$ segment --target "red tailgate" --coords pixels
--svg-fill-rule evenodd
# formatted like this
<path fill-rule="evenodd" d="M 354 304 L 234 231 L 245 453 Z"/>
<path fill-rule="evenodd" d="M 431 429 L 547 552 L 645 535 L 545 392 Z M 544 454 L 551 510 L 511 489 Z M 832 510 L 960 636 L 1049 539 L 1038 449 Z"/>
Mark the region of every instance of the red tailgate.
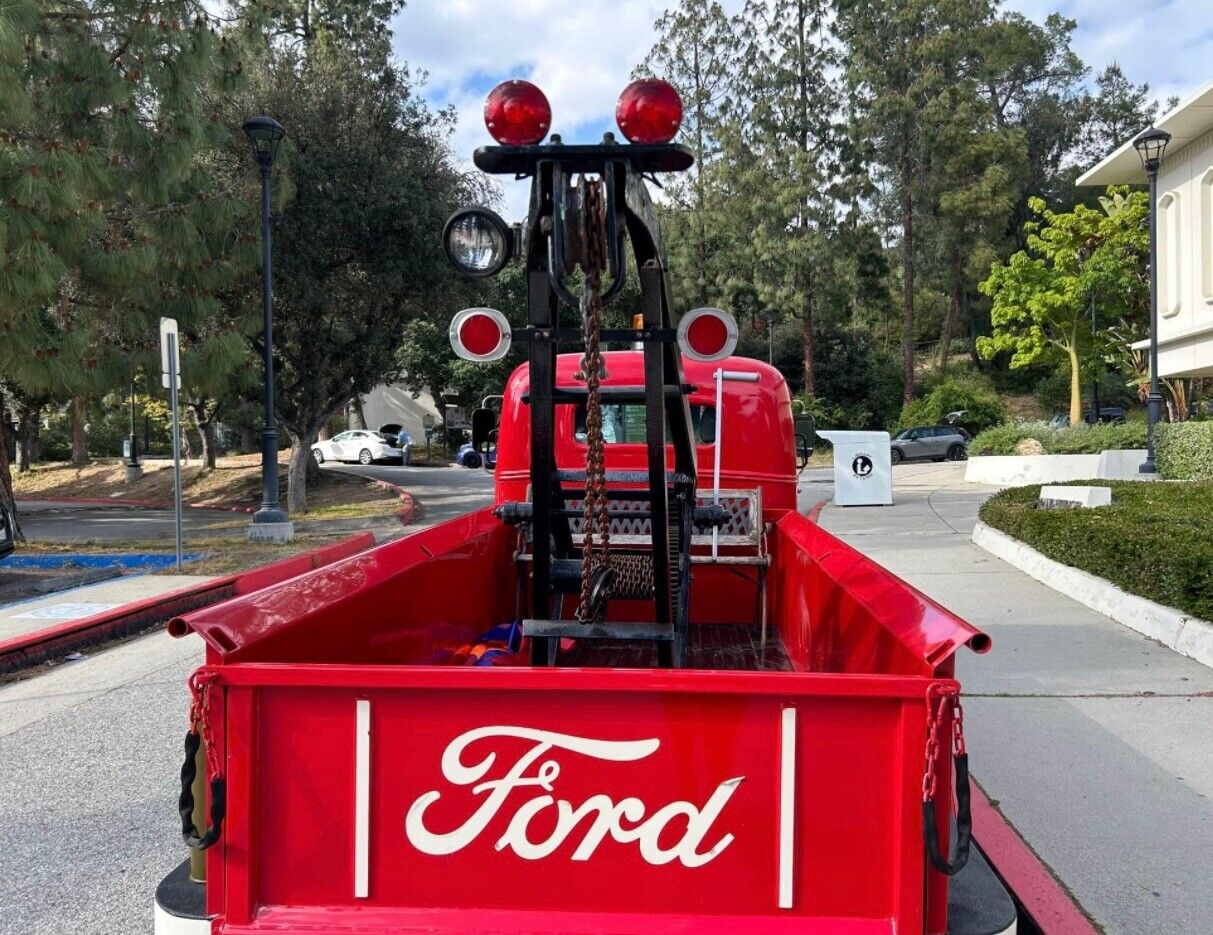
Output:
<path fill-rule="evenodd" d="M 246 664 L 224 667 L 227 755 L 233 797 L 223 842 L 212 851 L 210 909 L 226 918 L 220 932 L 269 931 L 706 931 L 884 932 L 922 930 L 923 868 L 919 807 L 927 680 L 917 678 L 579 670 L 458 670 Z"/>

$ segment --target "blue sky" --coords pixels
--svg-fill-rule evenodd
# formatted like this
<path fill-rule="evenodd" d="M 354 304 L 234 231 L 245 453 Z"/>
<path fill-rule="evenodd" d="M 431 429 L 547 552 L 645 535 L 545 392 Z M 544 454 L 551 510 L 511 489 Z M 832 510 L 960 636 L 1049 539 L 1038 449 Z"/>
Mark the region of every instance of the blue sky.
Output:
<path fill-rule="evenodd" d="M 459 119 L 453 144 L 457 153 L 469 159 L 473 147 L 491 142 L 482 120 L 483 98 L 495 83 L 507 77 L 524 77 L 543 88 L 553 107 L 553 129 L 570 141 L 592 141 L 614 126 L 614 102 L 633 68 L 653 43 L 653 23 L 674 0 L 447 0 L 412 0 L 394 22 L 394 48 L 402 60 L 429 73 L 424 93 L 434 104 L 454 106 Z M 1134 83 L 1148 82 L 1160 101 L 1171 95 L 1185 96 L 1213 78 L 1213 0 L 1006 0 L 1004 7 L 1018 10 L 1039 22 L 1053 10 L 1079 21 L 1073 47 L 1094 72 L 1116 60 Z M 525 183 L 504 183 L 504 209 L 508 218 L 520 217 L 526 202 Z M 736 12 L 744 0 L 723 0 L 725 8 Z"/>

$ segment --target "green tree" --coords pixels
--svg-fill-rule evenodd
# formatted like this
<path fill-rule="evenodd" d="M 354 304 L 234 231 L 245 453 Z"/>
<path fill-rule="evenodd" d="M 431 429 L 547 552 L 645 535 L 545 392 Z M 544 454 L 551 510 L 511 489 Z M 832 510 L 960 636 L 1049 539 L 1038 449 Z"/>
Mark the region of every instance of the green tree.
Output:
<path fill-rule="evenodd" d="M 290 512 L 307 511 L 306 472 L 310 448 L 319 430 L 346 402 L 393 375 L 397 367 L 395 355 L 406 321 L 445 309 L 452 276 L 438 245 L 441 226 L 455 206 L 474 197 L 469 182 L 453 163 L 448 146 L 450 114 L 432 112 L 419 96 L 407 70 L 390 62 L 386 45 L 375 55 L 320 36 L 302 48 L 279 48 L 268 57 L 245 110 L 273 114 L 288 130 L 279 158 L 293 191 L 276 222 L 273 236 L 275 301 L 274 346 L 279 416 L 292 441 L 288 491 Z"/>
<path fill-rule="evenodd" d="M 241 81 L 241 34 L 257 22 L 242 14 L 227 28 L 201 0 L 164 0 L 153 5 L 137 0 L 82 0 L 70 4 L 43 0 L 13 0 L 0 8 L 0 247 L 5 274 L 0 279 L 0 375 L 29 394 L 71 397 L 75 413 L 83 412 L 84 397 L 96 398 L 126 379 L 136 358 L 155 350 L 146 346 L 160 315 L 176 316 L 185 325 L 215 310 L 214 289 L 250 258 L 235 230 L 241 203 L 217 187 L 207 159 L 222 152 L 227 136 L 218 101 Z M 6 460 L 0 457 L 0 497 L 12 504 Z M 74 454 L 83 455 L 79 435 Z"/>
<path fill-rule="evenodd" d="M 719 263 L 715 230 L 719 222 L 719 199 L 715 196 L 712 172 L 719 150 L 719 127 L 726 102 L 737 95 L 739 49 L 736 23 L 715 0 L 683 0 L 656 21 L 657 41 L 635 74 L 665 78 L 677 88 L 685 108 L 680 140 L 690 147 L 696 160 L 688 175 L 671 178 L 665 185 L 668 207 L 663 212 L 676 300 L 691 308 L 712 302 Z"/>
<path fill-rule="evenodd" d="M 1112 62 L 1096 76 L 1096 92 L 1088 98 L 1077 154 L 1079 162 L 1085 166 L 1093 165 L 1151 124 L 1158 112 L 1158 103 L 1151 99 L 1149 84 L 1135 85 L 1127 79 L 1118 63 Z"/>
<path fill-rule="evenodd" d="M 1075 425 L 1081 420 L 1082 359 L 1092 346 L 1089 312 L 1092 296 L 1097 296 L 1103 315 L 1125 321 L 1140 320 L 1145 314 L 1148 295 L 1148 234 L 1145 224 L 1148 209 L 1147 196 L 1141 192 L 1129 193 L 1126 187 L 1110 187 L 1096 209 L 1079 204 L 1070 212 L 1059 213 L 1049 209 L 1041 198 L 1032 199 L 1031 207 L 1040 220 L 1027 223 L 1027 250 L 1015 253 L 1006 264 L 996 262 L 980 289 L 992 299 L 993 336 L 978 339 L 979 352 L 988 360 L 1001 352 L 1011 352 L 1011 368 L 1059 360 L 1068 368 L 1070 380 L 1070 420 Z"/>
<path fill-rule="evenodd" d="M 992 20 L 993 4 L 988 0 L 898 0 L 892 4 L 878 0 L 837 0 L 838 30 L 846 48 L 845 65 L 853 139 L 866 141 L 871 169 L 892 207 L 893 222 L 900 232 L 899 243 L 902 331 L 903 401 L 913 396 L 915 291 L 918 276 L 915 222 L 931 204 L 925 188 L 925 167 L 929 164 L 933 124 L 947 111 L 936 101 L 946 91 L 953 101 L 975 94 L 986 30 Z"/>

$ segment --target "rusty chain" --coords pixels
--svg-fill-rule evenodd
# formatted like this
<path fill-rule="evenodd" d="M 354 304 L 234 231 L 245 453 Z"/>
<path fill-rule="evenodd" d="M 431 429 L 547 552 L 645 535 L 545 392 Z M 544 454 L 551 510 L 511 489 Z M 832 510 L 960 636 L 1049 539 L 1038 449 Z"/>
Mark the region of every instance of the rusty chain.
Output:
<path fill-rule="evenodd" d="M 191 675 L 188 683 L 191 696 L 191 707 L 189 717 L 191 728 L 197 731 L 202 741 L 208 772 L 212 779 L 222 778 L 222 771 L 217 749 L 212 737 L 207 708 L 207 695 L 209 686 L 217 680 L 217 674 L 204 668 L 200 668 Z"/>
<path fill-rule="evenodd" d="M 586 488 L 583 508 L 582 579 L 577 618 L 588 624 L 592 616 L 591 595 L 595 574 L 605 574 L 610 562 L 609 516 L 606 492 L 605 458 L 600 388 L 602 379 L 606 376 L 600 341 L 602 310 L 601 294 L 602 272 L 607 262 L 606 213 L 601 181 L 583 180 L 583 197 L 581 214 L 584 281 L 581 305 L 585 352 L 575 378 L 586 382 L 586 431 L 587 451 Z M 595 531 L 601 542 L 601 549 L 594 550 Z"/>

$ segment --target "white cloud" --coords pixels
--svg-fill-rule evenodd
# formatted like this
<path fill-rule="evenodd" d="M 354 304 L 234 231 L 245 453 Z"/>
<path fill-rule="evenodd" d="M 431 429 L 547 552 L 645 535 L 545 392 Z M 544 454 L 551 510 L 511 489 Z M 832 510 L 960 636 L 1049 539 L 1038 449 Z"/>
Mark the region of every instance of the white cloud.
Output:
<path fill-rule="evenodd" d="M 1005 7 L 1019 10 L 1038 22 L 1054 10 L 1078 22 L 1074 43 L 1075 50 L 1095 74 L 1110 62 L 1117 61 L 1129 79 L 1137 84 L 1148 83 L 1153 94 L 1162 102 L 1172 95 L 1184 97 L 1213 78 L 1213 9 L 1208 0 L 1157 0 L 1153 2 L 1138 0 L 1008 0 Z"/>

